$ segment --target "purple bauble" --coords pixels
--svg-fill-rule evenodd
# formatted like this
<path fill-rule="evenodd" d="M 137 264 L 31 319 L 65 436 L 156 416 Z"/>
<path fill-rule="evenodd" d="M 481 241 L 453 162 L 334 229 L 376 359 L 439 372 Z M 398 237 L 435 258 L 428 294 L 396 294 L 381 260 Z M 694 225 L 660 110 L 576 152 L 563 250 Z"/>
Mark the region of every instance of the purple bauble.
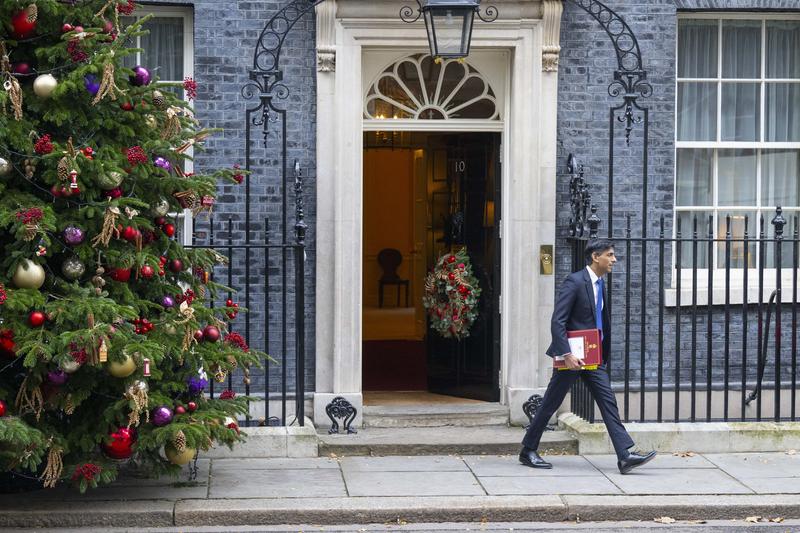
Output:
<path fill-rule="evenodd" d="M 166 308 L 171 308 L 175 305 L 175 301 L 173 297 L 169 295 L 164 295 L 161 301 L 161 305 Z"/>
<path fill-rule="evenodd" d="M 98 92 L 101 84 L 97 80 L 96 76 L 92 74 L 87 74 L 84 78 L 84 82 L 86 90 L 88 91 L 90 95 L 95 96 Z"/>
<path fill-rule="evenodd" d="M 84 231 L 80 228 L 76 226 L 67 226 L 63 232 L 63 236 L 67 244 L 72 245 L 76 245 L 81 244 L 84 240 L 85 236 Z"/>
<path fill-rule="evenodd" d="M 62 370 L 54 370 L 48 372 L 47 377 L 48 381 L 54 385 L 59 386 L 65 384 L 69 377 L 67 373 Z"/>
<path fill-rule="evenodd" d="M 165 169 L 168 172 L 170 172 L 172 167 L 171 168 L 171 163 L 166 158 L 162 157 L 159 156 L 154 159 L 154 165 L 161 168 Z"/>
<path fill-rule="evenodd" d="M 151 81 L 151 75 L 150 71 L 141 65 L 138 65 L 133 68 L 134 75 L 131 78 L 131 83 L 136 86 L 144 86 L 148 85 Z"/>
<path fill-rule="evenodd" d="M 163 405 L 156 408 L 152 411 L 151 416 L 152 423 L 156 426 L 163 426 L 170 423 L 173 418 L 173 411 L 168 407 Z"/>
<path fill-rule="evenodd" d="M 197 395 L 203 392 L 203 391 L 208 384 L 208 380 L 204 378 L 200 377 L 196 377 L 192 376 L 187 381 L 188 391 L 190 395 Z"/>

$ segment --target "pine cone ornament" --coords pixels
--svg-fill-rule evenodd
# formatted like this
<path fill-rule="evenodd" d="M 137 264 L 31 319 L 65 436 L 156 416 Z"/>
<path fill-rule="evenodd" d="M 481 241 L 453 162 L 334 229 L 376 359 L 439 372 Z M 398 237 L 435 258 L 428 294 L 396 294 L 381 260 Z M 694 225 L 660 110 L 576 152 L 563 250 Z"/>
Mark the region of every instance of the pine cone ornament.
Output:
<path fill-rule="evenodd" d="M 187 445 L 186 437 L 182 430 L 179 430 L 173 437 L 172 444 L 175 448 L 177 452 L 182 453 L 186 450 L 186 443 Z"/>
<path fill-rule="evenodd" d="M 36 160 L 28 158 L 23 161 L 25 175 L 27 179 L 32 179 L 35 172 Z"/>
<path fill-rule="evenodd" d="M 153 92 L 152 101 L 153 105 L 159 110 L 164 111 L 167 107 L 167 103 L 166 99 L 160 91 L 156 90 Z"/>
<path fill-rule="evenodd" d="M 63 181 L 68 181 L 70 173 L 69 162 L 67 157 L 62 157 L 59 161 L 57 168 L 57 174 L 59 178 Z"/>

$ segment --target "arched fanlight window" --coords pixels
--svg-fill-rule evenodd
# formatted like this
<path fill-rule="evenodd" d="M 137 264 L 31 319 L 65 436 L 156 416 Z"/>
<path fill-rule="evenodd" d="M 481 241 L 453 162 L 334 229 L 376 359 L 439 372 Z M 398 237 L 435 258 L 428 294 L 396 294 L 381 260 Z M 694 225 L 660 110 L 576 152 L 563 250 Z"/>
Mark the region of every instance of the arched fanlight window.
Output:
<path fill-rule="evenodd" d="M 446 59 L 436 63 L 429 54 L 415 54 L 397 61 L 382 72 L 370 87 L 365 102 L 364 119 L 413 119 L 434 120 L 477 119 L 500 120 L 496 97 L 487 80 L 473 67 L 463 60 Z"/>

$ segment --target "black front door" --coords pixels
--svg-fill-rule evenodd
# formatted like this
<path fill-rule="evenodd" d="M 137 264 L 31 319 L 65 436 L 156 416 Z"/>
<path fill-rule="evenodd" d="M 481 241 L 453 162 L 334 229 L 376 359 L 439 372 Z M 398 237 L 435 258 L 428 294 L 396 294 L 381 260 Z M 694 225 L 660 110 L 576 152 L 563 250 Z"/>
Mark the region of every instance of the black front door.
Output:
<path fill-rule="evenodd" d="M 492 133 L 449 134 L 446 138 L 447 150 L 447 185 L 448 215 L 440 249 L 446 252 L 466 248 L 482 293 L 479 302 L 479 316 L 471 328 L 469 336 L 461 340 L 447 339 L 428 328 L 428 383 L 430 392 L 489 401 L 499 401 L 500 316 L 499 312 L 500 254 L 500 135 Z"/>

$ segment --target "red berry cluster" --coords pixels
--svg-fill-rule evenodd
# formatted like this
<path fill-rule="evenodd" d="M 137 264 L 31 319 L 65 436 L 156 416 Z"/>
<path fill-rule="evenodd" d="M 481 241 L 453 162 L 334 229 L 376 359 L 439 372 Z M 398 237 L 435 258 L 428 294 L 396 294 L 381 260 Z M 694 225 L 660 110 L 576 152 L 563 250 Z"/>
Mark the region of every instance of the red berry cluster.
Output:
<path fill-rule="evenodd" d="M 184 294 L 180 294 L 176 296 L 176 300 L 180 303 L 186 302 L 187 304 L 191 305 L 196 297 L 195 292 L 191 289 L 187 289 Z"/>
<path fill-rule="evenodd" d="M 53 145 L 51 141 L 51 137 L 48 133 L 38 138 L 34 146 L 34 150 L 37 154 L 41 155 L 45 155 L 51 153 L 54 149 Z"/>
<path fill-rule="evenodd" d="M 148 159 L 142 147 L 137 145 L 132 147 L 127 150 L 126 154 L 128 162 L 132 165 L 147 163 Z"/>
<path fill-rule="evenodd" d="M 6 302 L 7 298 L 7 293 L 3 284 L 0 284 L 0 305 L 2 305 Z"/>
<path fill-rule="evenodd" d="M 136 4 L 134 0 L 128 0 L 127 3 L 117 3 L 117 11 L 124 15 L 131 15 L 136 8 Z"/>
<path fill-rule="evenodd" d="M 94 152 L 92 147 L 88 146 L 87 147 L 81 148 L 80 151 L 87 159 L 92 160 L 93 158 Z"/>
<path fill-rule="evenodd" d="M 138 334 L 146 334 L 153 330 L 154 326 L 148 319 L 144 318 L 138 318 L 133 320 L 133 324 L 135 325 L 134 331 Z"/>
<path fill-rule="evenodd" d="M 228 317 L 232 320 L 235 319 L 238 313 L 238 307 L 239 307 L 238 303 L 234 303 L 232 299 L 227 299 L 226 302 L 226 307 L 235 309 L 232 311 L 230 311 L 226 313 Z"/>
<path fill-rule="evenodd" d="M 228 400 L 236 398 L 236 394 L 233 390 L 227 389 L 220 393 L 219 399 L 222 400 Z"/>
<path fill-rule="evenodd" d="M 183 82 L 183 86 L 189 99 L 192 100 L 196 99 L 197 95 L 197 82 L 190 77 L 186 77 Z"/>
<path fill-rule="evenodd" d="M 102 467 L 98 465 L 91 463 L 86 463 L 76 467 L 74 472 L 71 478 L 73 481 L 77 481 L 82 478 L 90 482 L 94 480 L 96 476 L 102 472 Z"/>
<path fill-rule="evenodd" d="M 241 170 L 241 168 L 239 164 L 234 164 L 233 167 L 234 171 L 233 178 L 237 183 L 241 184 L 244 180 L 244 175 L 237 171 Z"/>
<path fill-rule="evenodd" d="M 162 230 L 167 237 L 172 237 L 175 235 L 176 229 L 172 223 L 168 223 L 165 217 L 160 216 L 154 219 L 154 223 Z"/>
<path fill-rule="evenodd" d="M 85 348 L 79 347 L 76 343 L 72 342 L 69 346 L 70 351 L 70 355 L 75 362 L 80 364 L 84 364 L 87 359 L 87 353 Z"/>
<path fill-rule="evenodd" d="M 19 211 L 15 215 L 17 220 L 24 224 L 28 224 L 37 223 L 41 221 L 43 217 L 43 211 L 39 208 L 35 207 Z"/>
<path fill-rule="evenodd" d="M 245 340 L 239 333 L 235 332 L 231 332 L 226 334 L 224 338 L 224 342 L 236 347 L 237 347 L 246 353 L 249 352 L 249 347 Z"/>
<path fill-rule="evenodd" d="M 77 63 L 85 61 L 89 58 L 89 56 L 82 47 L 82 42 L 78 39 L 71 39 L 67 44 L 67 51 L 71 58 L 73 62 Z"/>

